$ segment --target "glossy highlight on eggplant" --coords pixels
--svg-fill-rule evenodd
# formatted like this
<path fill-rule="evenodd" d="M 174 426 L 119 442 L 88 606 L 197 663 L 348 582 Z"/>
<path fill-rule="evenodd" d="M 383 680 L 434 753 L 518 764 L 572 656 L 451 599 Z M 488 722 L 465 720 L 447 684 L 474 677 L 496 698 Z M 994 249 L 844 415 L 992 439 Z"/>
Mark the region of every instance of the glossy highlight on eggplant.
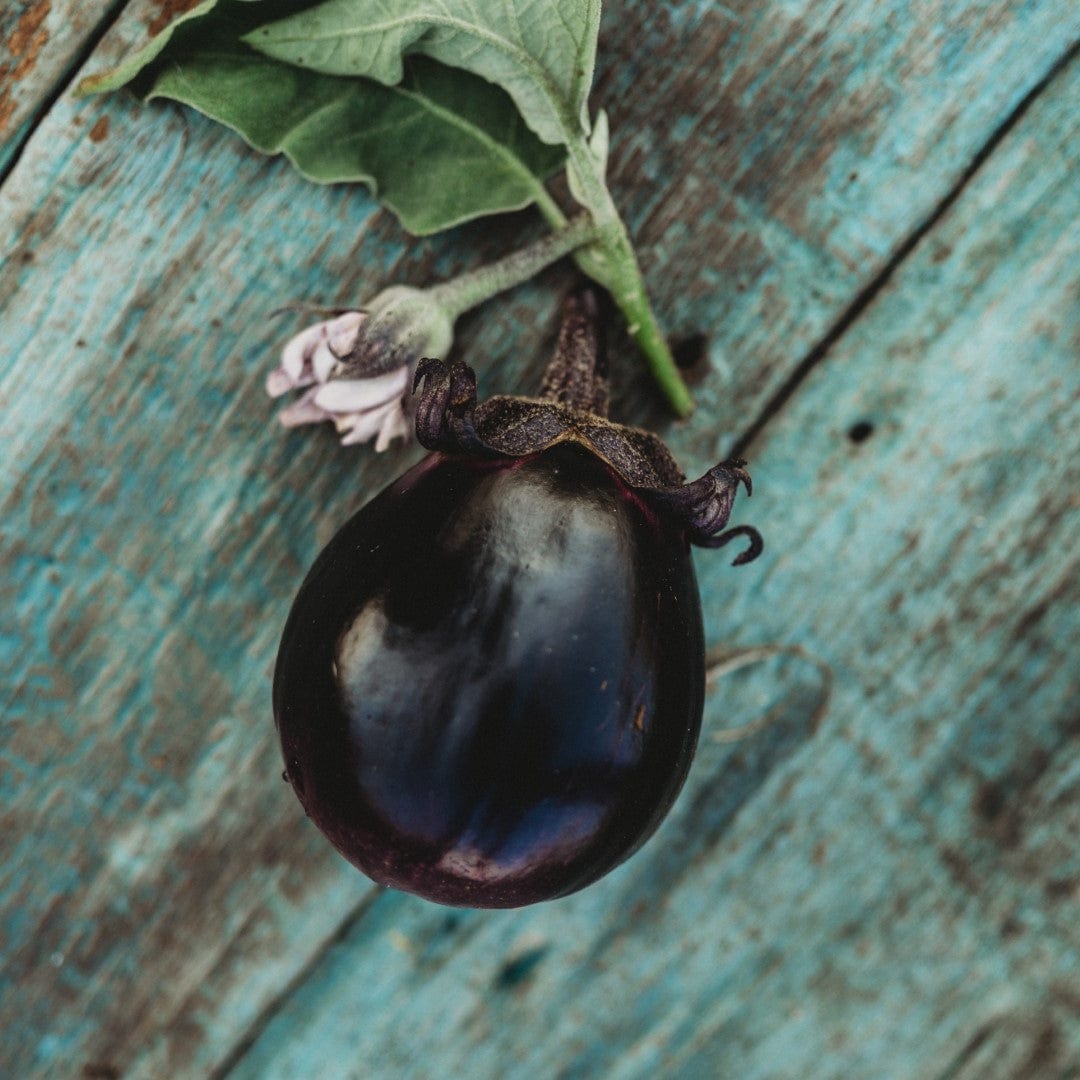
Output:
<path fill-rule="evenodd" d="M 751 541 L 740 562 L 761 546 L 756 532 L 742 527 L 721 535 L 738 483 L 750 483 L 741 462 L 728 462 L 688 486 L 655 436 L 609 424 L 591 300 L 572 299 L 555 359 L 540 399 L 494 399 L 477 406 L 471 370 L 427 361 L 417 417 L 418 436 L 433 452 L 359 511 L 323 550 L 299 591 L 284 631 L 275 672 L 274 707 L 288 779 L 311 819 L 343 855 L 377 882 L 448 904 L 483 908 L 519 906 L 567 895 L 597 880 L 637 849 L 656 830 L 684 782 L 697 743 L 704 698 L 703 630 L 690 541 L 716 545 L 740 535 Z"/>

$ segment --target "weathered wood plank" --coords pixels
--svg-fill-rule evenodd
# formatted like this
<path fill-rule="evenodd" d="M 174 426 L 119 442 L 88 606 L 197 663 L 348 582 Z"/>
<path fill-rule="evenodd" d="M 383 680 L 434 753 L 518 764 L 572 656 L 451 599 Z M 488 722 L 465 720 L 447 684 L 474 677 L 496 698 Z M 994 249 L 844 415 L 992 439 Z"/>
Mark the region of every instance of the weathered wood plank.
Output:
<path fill-rule="evenodd" d="M 769 548 L 756 566 L 737 572 L 706 553 L 699 560 L 712 637 L 797 644 L 806 658 L 720 680 L 712 688 L 704 746 L 672 819 L 636 859 L 582 895 L 519 913 L 451 915 L 397 894 L 381 896 L 271 1022 L 230 1076 L 479 1077 L 1060 1077 L 1080 1074 L 1080 725 L 1076 643 L 1080 634 L 1080 484 L 1080 194 L 1073 174 L 1080 64 L 1038 102 L 948 215 L 752 450 L 756 496 L 740 515 L 767 524 Z M 780 705 L 773 725 L 735 744 L 708 738 L 767 709 L 774 699 Z M 810 657 L 832 670 L 831 697 L 823 724 L 813 723 L 822 680 Z M 844 434 L 858 420 L 873 424 L 873 435 L 858 445 Z"/>
<path fill-rule="evenodd" d="M 931 214 L 993 131 L 1080 34 L 1080 10 L 1067 3 L 1023 7 L 1002 3 L 889 5 L 833 2 L 753 5 L 635 5 L 611 15 L 596 99 L 610 104 L 614 134 L 612 182 L 630 218 L 649 280 L 663 281 L 660 320 L 673 336 L 707 335 L 707 376 L 695 393 L 710 422 L 692 430 L 715 430 L 728 446 L 857 294 L 872 281 L 914 228 Z"/>
<path fill-rule="evenodd" d="M 421 282 L 512 243 L 516 226 L 476 227 L 414 247 L 358 193 L 313 189 L 245 153 L 230 136 L 172 108 L 140 110 L 120 99 L 56 105 L 0 194 L 0 290 L 4 327 L 0 374 L 0 526 L 6 565 L 0 643 L 3 733 L 0 935 L 5 1003 L 17 1001 L 19 1016 L 5 1022 L 0 1069 L 23 1077 L 97 1062 L 144 1075 L 205 1075 L 370 892 L 307 828 L 283 784 L 267 711 L 268 671 L 282 617 L 304 564 L 349 509 L 401 468 L 405 459 L 345 456 L 326 433 L 279 435 L 259 386 L 280 329 L 265 324 L 267 310 L 296 296 L 345 303 L 397 277 Z M 675 434 L 685 461 L 704 465 L 805 346 L 952 183 L 970 157 L 1062 48 L 1070 12 L 1047 2 L 1011 12 L 980 6 L 888 14 L 882 7 L 764 8 L 737 28 L 709 4 L 656 13 L 650 5 L 610 5 L 605 17 L 600 90 L 624 136 L 615 148 L 615 183 L 636 232 L 646 239 L 650 274 L 664 321 L 677 333 L 716 328 L 700 416 Z M 556 273 L 464 326 L 462 341 L 492 387 L 533 382 L 553 331 L 550 290 L 569 279 Z M 809 736 L 806 712 L 794 714 L 747 766 L 756 787 Z M 766 132 L 799 116 L 810 137 L 798 167 L 786 168 Z M 853 80 L 869 69 L 882 72 L 863 86 L 864 113 L 846 112 L 849 82 L 811 93 L 834 70 Z M 101 51 L 101 63 L 145 31 L 133 12 Z M 939 64 L 926 42 L 954 41 L 967 31 L 971 46 Z M 814 252 L 846 251 L 845 230 L 870 253 L 859 266 Z M 737 348 L 752 376 L 745 381 L 721 366 L 721 352 Z M 681 55 L 662 83 L 643 57 Z M 875 183 L 843 187 L 853 156 Z M 902 117 L 910 130 L 902 154 L 888 136 Z M 741 112 L 726 142 L 718 136 L 732 102 Z M 734 56 L 729 76 L 715 80 L 715 56 Z M 790 228 L 786 210 L 798 206 L 809 233 Z M 110 129 L 99 143 L 83 136 L 105 119 Z M 733 757 L 734 790 L 750 783 Z M 529 954 L 516 931 L 505 929 L 509 946 Z M 743 185 L 734 202 L 716 178 Z M 738 799 L 709 812 L 728 821 Z M 672 199 L 665 218 L 657 201 L 665 186 Z M 812 666 L 804 696 L 817 700 Z M 822 37 L 808 27 L 833 15 Z M 831 217 L 812 210 L 828 194 Z"/>
<path fill-rule="evenodd" d="M 68 84 L 87 50 L 123 8 L 126 12 L 124 38 L 135 44 L 159 32 L 174 16 L 194 6 L 199 0 L 79 0 L 8 0 L 0 11 L 0 176 L 4 172 L 39 120 L 49 101 Z M 91 137 L 99 141 L 107 136 L 107 118 L 99 118 L 97 127 L 90 130 Z M 81 117 L 75 116 L 72 123 L 81 124 Z"/>
<path fill-rule="evenodd" d="M 80 55 L 99 29 L 110 21 L 123 1 L 86 3 L 75 0 L 9 0 L 0 11 L 0 175 L 23 143 L 49 100 L 67 81 Z"/>

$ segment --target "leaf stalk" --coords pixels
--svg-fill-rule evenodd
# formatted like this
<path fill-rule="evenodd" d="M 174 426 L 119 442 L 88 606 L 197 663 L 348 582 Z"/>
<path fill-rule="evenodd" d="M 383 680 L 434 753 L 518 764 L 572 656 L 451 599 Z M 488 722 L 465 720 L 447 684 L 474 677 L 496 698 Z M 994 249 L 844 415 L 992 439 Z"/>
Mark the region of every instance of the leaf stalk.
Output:
<path fill-rule="evenodd" d="M 694 409 L 693 399 L 675 363 L 674 358 L 652 310 L 632 243 L 602 174 L 600 165 L 583 138 L 574 138 L 568 145 L 568 169 L 573 169 L 575 177 L 600 232 L 597 241 L 579 251 L 575 258 L 580 268 L 609 291 L 626 319 L 629 331 L 670 405 L 680 417 L 687 417 Z"/>
<path fill-rule="evenodd" d="M 430 288 L 427 292 L 444 310 L 452 321 L 464 312 L 498 294 L 525 282 L 562 257 L 596 240 L 600 234 L 594 222 L 588 214 L 582 214 L 533 244 L 485 266 Z"/>

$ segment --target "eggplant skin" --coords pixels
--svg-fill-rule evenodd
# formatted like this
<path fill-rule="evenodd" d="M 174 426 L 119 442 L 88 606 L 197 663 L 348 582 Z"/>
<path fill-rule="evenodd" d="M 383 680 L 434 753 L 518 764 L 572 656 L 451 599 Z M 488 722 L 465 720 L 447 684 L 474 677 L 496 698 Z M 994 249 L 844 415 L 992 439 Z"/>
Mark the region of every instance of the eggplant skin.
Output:
<path fill-rule="evenodd" d="M 685 529 L 630 488 L 608 463 L 577 443 L 565 442 L 533 455 L 503 459 L 432 453 L 361 509 L 326 546 L 302 585 L 285 628 L 276 664 L 273 702 L 288 778 L 309 816 L 343 856 L 376 881 L 448 905 L 484 908 L 516 907 L 564 896 L 594 882 L 633 853 L 656 830 L 682 786 L 696 747 L 704 700 L 703 634 L 699 597 Z"/>

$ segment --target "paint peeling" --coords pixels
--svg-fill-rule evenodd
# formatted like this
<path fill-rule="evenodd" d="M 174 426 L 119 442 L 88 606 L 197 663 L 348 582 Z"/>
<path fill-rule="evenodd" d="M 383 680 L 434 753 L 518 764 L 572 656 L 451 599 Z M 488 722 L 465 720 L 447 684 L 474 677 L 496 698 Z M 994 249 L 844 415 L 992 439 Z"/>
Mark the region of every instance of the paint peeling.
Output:
<path fill-rule="evenodd" d="M 29 61 L 31 68 L 35 62 L 40 49 L 48 39 L 48 32 L 43 29 L 43 24 L 51 10 L 51 0 L 39 0 L 21 15 L 7 43 L 7 48 L 13 57 L 22 58 Z"/>
<path fill-rule="evenodd" d="M 16 113 L 17 103 L 12 92 L 14 84 L 28 76 L 36 65 L 40 52 L 49 40 L 49 34 L 43 25 L 51 9 L 51 0 L 40 0 L 22 13 L 6 41 L 6 48 L 14 62 L 0 65 L 0 134 L 7 131 Z"/>
<path fill-rule="evenodd" d="M 5 131 L 15 112 L 16 107 L 15 102 L 10 93 L 10 88 L 4 87 L 0 92 L 0 134 Z M 6 80 L 8 69 L 0 67 L 0 81 Z"/>
<path fill-rule="evenodd" d="M 149 22 L 147 27 L 149 36 L 155 36 L 168 26 L 175 18 L 189 11 L 198 4 L 201 0 L 160 0 L 160 7 L 158 13 Z"/>

